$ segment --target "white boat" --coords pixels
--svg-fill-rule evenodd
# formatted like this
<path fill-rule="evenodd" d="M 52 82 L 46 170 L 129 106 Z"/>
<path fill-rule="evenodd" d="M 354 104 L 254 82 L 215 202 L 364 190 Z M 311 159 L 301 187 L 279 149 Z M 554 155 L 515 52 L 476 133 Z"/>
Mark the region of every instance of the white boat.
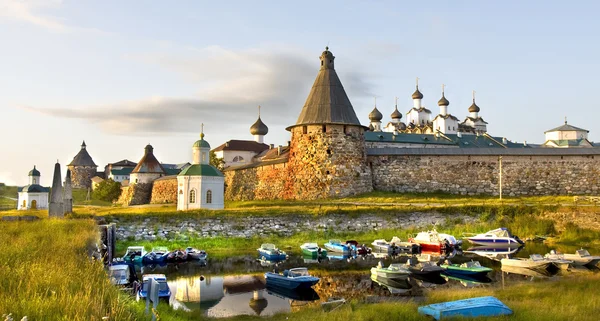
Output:
<path fill-rule="evenodd" d="M 504 258 L 509 258 L 521 249 L 519 248 L 511 248 L 509 247 L 505 248 L 495 247 L 485 247 L 481 246 L 479 247 L 475 247 L 467 249 L 462 253 L 469 254 L 476 254 L 476 255 L 489 258 L 489 259 L 499 261 Z"/>
<path fill-rule="evenodd" d="M 564 254 L 558 253 L 553 250 L 544 257 L 551 259 L 556 258 L 572 261 L 574 266 L 583 266 L 588 265 L 592 266 L 598 264 L 600 261 L 600 256 L 592 256 L 588 251 L 584 249 L 580 249 L 575 252 L 575 254 Z"/>
<path fill-rule="evenodd" d="M 387 267 L 383 267 L 381 260 L 376 267 L 371 268 L 371 274 L 380 277 L 391 279 L 405 278 L 409 276 L 411 272 L 405 265 L 401 264 L 391 264 Z"/>
<path fill-rule="evenodd" d="M 551 253 L 545 255 L 544 257 L 545 259 L 550 261 L 556 266 L 561 269 L 567 269 L 571 267 L 573 265 L 574 261 L 565 259 L 563 254 L 558 254 L 553 250 L 552 249 Z"/>
<path fill-rule="evenodd" d="M 419 252 L 419 248 L 418 244 L 400 241 L 402 240 L 395 236 L 389 242 L 384 239 L 380 239 L 374 240 L 371 244 L 376 251 L 383 252 L 394 255 L 399 253 L 404 252 L 415 254 Z"/>
<path fill-rule="evenodd" d="M 466 237 L 471 243 L 488 246 L 509 247 L 519 247 L 524 244 L 517 236 L 513 236 L 507 229 L 502 227 L 487 232 Z"/>
<path fill-rule="evenodd" d="M 545 269 L 549 267 L 552 263 L 551 261 L 546 259 L 538 254 L 534 254 L 527 258 L 515 258 L 511 259 L 507 258 L 501 259 L 502 267 L 513 267 L 535 269 Z"/>

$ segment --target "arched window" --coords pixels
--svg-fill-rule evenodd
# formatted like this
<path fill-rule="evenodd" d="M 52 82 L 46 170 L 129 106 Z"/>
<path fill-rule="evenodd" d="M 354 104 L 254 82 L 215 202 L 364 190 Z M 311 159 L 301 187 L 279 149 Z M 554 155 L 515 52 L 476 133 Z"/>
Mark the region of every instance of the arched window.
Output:
<path fill-rule="evenodd" d="M 240 162 L 244 161 L 244 158 L 241 156 L 235 156 L 232 161 L 235 162 Z"/>
<path fill-rule="evenodd" d="M 37 181 L 34 177 L 33 182 L 33 184 L 37 184 Z"/>
<path fill-rule="evenodd" d="M 207 190 L 206 195 L 206 202 L 207 204 L 211 204 L 212 202 L 212 192 L 211 190 Z"/>
<path fill-rule="evenodd" d="M 189 201 L 190 205 L 192 203 L 196 203 L 196 190 L 194 189 L 192 189 L 189 194 Z"/>

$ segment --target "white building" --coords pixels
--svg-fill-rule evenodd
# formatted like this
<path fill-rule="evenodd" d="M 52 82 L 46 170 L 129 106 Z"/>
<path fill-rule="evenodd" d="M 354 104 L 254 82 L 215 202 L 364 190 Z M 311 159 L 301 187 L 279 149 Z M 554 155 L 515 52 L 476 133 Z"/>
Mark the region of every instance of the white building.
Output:
<path fill-rule="evenodd" d="M 433 127 L 434 131 L 438 131 L 444 134 L 454 134 L 458 132 L 459 126 L 459 119 L 448 112 L 449 101 L 445 97 L 444 91 L 442 89 L 442 96 L 438 103 L 440 109 L 440 113 L 434 118 L 433 123 Z"/>
<path fill-rule="evenodd" d="M 415 91 L 412 95 L 413 103 L 413 108 L 408 111 L 406 115 L 406 120 L 407 118 L 406 124 L 408 127 L 411 123 L 413 126 L 422 127 L 428 125 L 430 122 L 431 111 L 423 106 L 422 105 L 423 94 L 418 90 L 418 83 Z"/>
<path fill-rule="evenodd" d="M 110 170 L 109 176 L 108 174 L 108 179 L 112 179 L 113 181 L 122 183 L 124 181 L 129 181 L 130 179 L 130 175 L 132 172 L 134 168 L 128 167 L 115 167 Z"/>
<path fill-rule="evenodd" d="M 375 131 L 378 132 L 382 131 L 382 125 L 381 127 L 383 116 L 379 110 L 377 108 L 375 104 L 374 108 L 368 117 L 370 122 L 369 128 L 371 131 Z"/>
<path fill-rule="evenodd" d="M 129 176 L 130 176 L 130 184 L 150 183 L 159 178 L 167 175 L 166 171 L 160 163 L 153 154 L 153 148 L 150 144 L 145 147 L 145 153 L 141 160 L 138 163 Z"/>
<path fill-rule="evenodd" d="M 487 122 L 482 119 L 479 115 L 480 110 L 479 106 L 475 102 L 475 95 L 473 91 L 473 101 L 472 105 L 468 108 L 469 114 L 466 118 L 460 125 L 465 128 L 471 130 L 465 131 L 465 133 L 469 133 L 469 131 L 473 131 L 477 134 L 482 134 L 487 132 Z"/>
<path fill-rule="evenodd" d="M 542 146 L 549 147 L 563 148 L 584 147 L 594 147 L 589 141 L 588 136 L 589 131 L 585 129 L 580 128 L 567 124 L 566 119 L 564 125 L 552 129 L 545 132 L 545 142 Z"/>
<path fill-rule="evenodd" d="M 210 146 L 208 142 L 204 140 L 204 135 L 202 132 L 201 139 L 195 142 L 192 148 L 193 154 L 193 158 L 192 165 L 186 168 L 179 173 L 177 177 L 178 188 L 177 205 L 177 210 L 185 210 L 205 208 L 210 209 L 224 209 L 224 176 L 219 170 L 210 164 Z"/>
<path fill-rule="evenodd" d="M 18 189 L 18 209 L 23 210 L 48 209 L 48 204 L 49 188 L 40 185 L 40 179 L 41 175 L 34 165 L 34 168 L 28 173 L 29 179 L 29 185 L 27 185 Z"/>

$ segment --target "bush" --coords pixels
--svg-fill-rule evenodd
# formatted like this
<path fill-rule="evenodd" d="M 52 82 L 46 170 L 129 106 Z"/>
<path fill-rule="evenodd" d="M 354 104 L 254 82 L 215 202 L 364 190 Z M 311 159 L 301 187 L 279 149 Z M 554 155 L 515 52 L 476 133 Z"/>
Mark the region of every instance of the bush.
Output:
<path fill-rule="evenodd" d="M 120 195 L 121 191 L 121 183 L 115 181 L 111 179 L 107 179 L 98 184 L 97 188 L 93 192 L 92 196 L 94 199 L 106 201 L 111 202 L 117 200 Z"/>

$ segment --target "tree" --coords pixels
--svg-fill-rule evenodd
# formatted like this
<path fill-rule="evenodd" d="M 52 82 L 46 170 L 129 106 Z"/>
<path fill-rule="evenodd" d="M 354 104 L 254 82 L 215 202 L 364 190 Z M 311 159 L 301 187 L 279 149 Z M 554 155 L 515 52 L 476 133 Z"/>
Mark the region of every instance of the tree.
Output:
<path fill-rule="evenodd" d="M 210 164 L 215 167 L 219 169 L 219 170 L 223 170 L 224 168 L 225 163 L 223 159 L 224 158 L 221 158 L 217 157 L 214 151 L 210 151 L 209 156 L 210 160 Z"/>
<path fill-rule="evenodd" d="M 92 196 L 94 199 L 106 201 L 111 202 L 117 200 L 121 193 L 121 183 L 115 181 L 111 179 L 107 179 L 98 184 L 98 185 L 94 190 Z"/>

